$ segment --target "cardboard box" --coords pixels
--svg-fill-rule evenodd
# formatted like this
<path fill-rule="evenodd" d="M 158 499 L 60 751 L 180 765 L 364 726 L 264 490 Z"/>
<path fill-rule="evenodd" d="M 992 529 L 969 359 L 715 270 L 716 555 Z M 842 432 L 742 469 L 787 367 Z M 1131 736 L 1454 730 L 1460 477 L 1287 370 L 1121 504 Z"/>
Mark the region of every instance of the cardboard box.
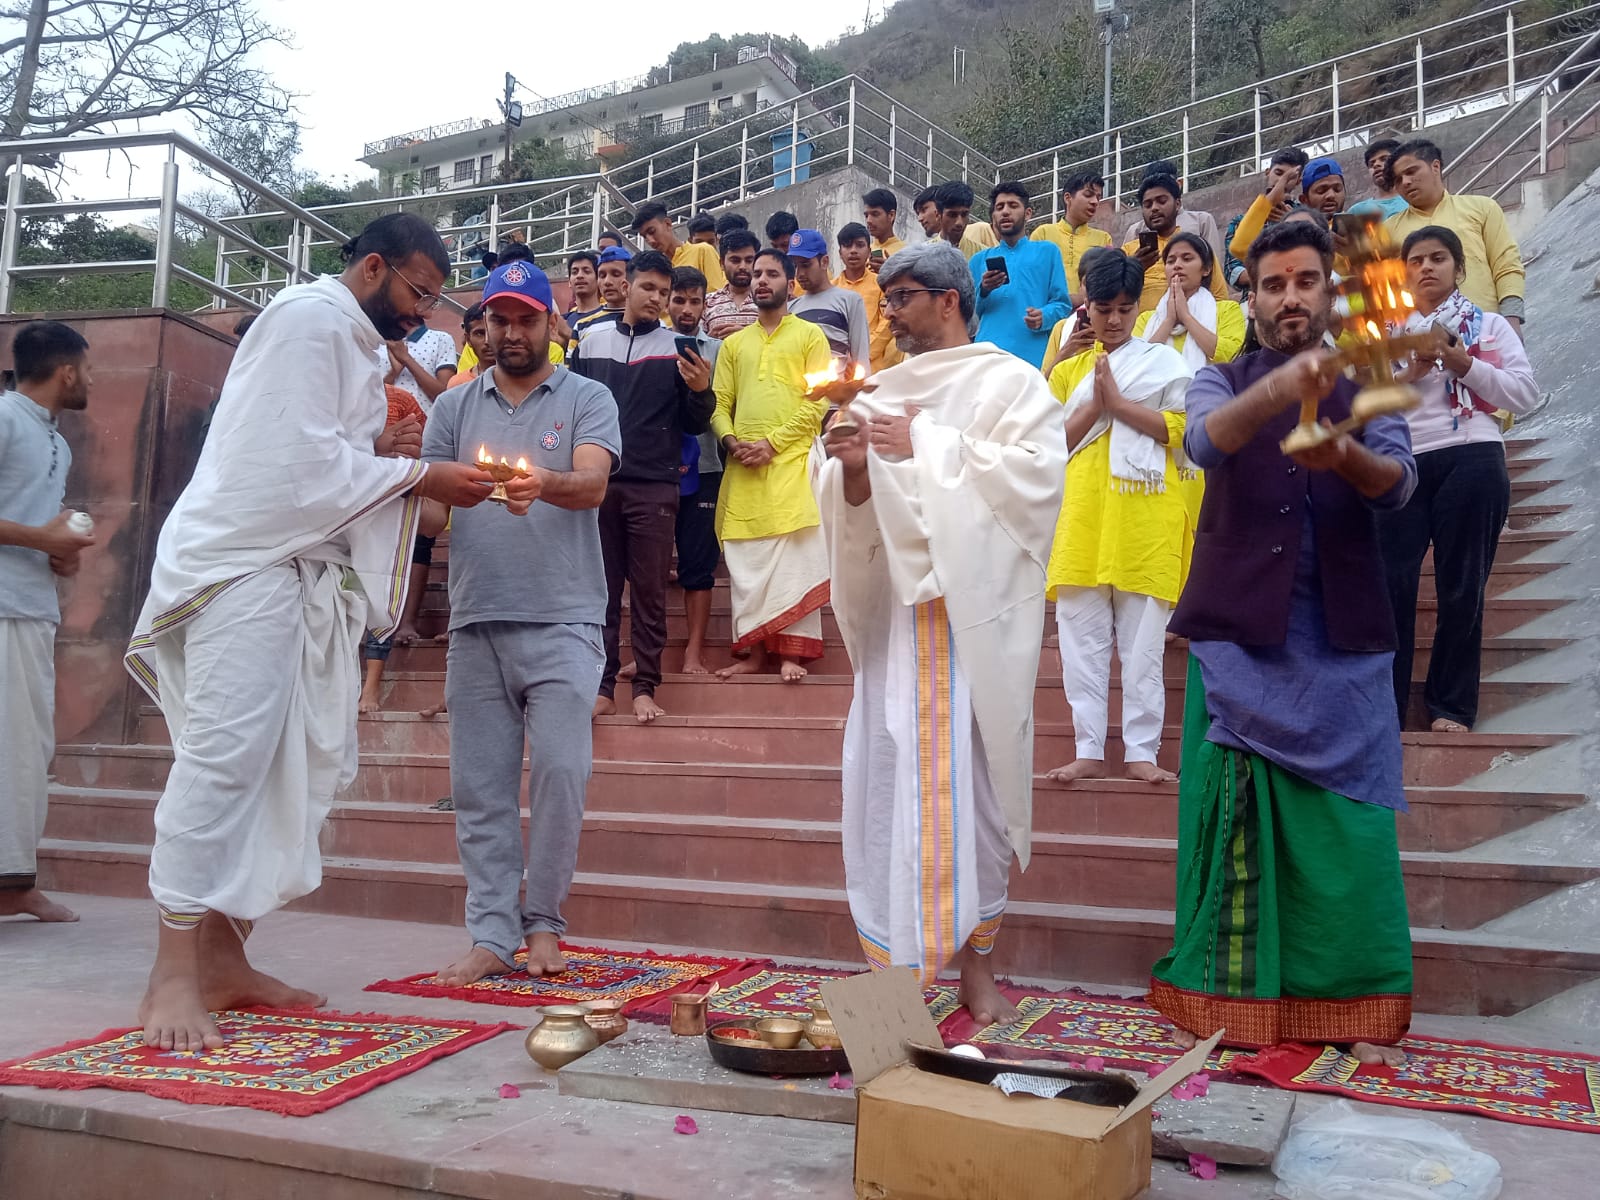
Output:
<path fill-rule="evenodd" d="M 1195 1047 L 1157 1077 L 1144 1083 L 1132 1103 L 1116 1108 L 1024 1095 L 1008 1096 L 993 1086 L 918 1070 L 909 1060 L 906 1045 L 943 1046 L 914 973 L 904 967 L 823 983 L 820 989 L 851 1062 L 858 1100 L 854 1179 L 856 1200 L 1132 1200 L 1151 1185 L 1151 1106 L 1189 1075 L 1201 1069 L 1221 1034 Z"/>

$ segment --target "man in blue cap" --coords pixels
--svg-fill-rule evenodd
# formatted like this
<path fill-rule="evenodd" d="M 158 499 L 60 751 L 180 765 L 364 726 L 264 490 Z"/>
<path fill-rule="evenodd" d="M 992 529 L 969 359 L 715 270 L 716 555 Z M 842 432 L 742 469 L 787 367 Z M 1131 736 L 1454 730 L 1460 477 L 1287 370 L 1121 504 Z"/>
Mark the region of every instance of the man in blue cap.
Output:
<path fill-rule="evenodd" d="M 1344 209 L 1346 193 L 1345 183 L 1341 167 L 1337 160 L 1331 157 L 1320 157 L 1310 161 L 1302 172 L 1301 181 L 1302 188 L 1301 203 L 1307 208 L 1321 213 L 1330 219 Z"/>
<path fill-rule="evenodd" d="M 603 308 L 585 321 L 581 329 L 575 329 L 579 343 L 592 331 L 614 325 L 621 319 L 628 291 L 628 267 L 633 254 L 622 245 L 610 245 L 599 251 L 596 271 Z"/>
<path fill-rule="evenodd" d="M 472 949 L 440 973 L 441 982 L 456 986 L 515 969 L 517 953 L 527 945 L 526 970 L 537 977 L 566 969 L 558 944 L 566 925 L 560 910 L 571 884 L 592 757 L 590 710 L 601 678 L 607 591 L 597 511 L 622 454 L 617 407 L 609 389 L 548 361 L 553 295 L 546 275 L 530 262 L 510 262 L 491 273 L 482 298 L 494 366 L 439 398 L 424 434 L 423 457 L 428 462 L 476 462 L 481 452 L 526 471 L 504 485 L 509 501 L 454 513 L 449 574 L 450 636 L 445 692 L 452 718 L 451 777 L 460 858 L 468 887 L 465 916 Z M 525 858 L 518 804 L 525 742 L 529 753 L 529 856 Z M 526 863 L 526 896 L 518 902 Z"/>
<path fill-rule="evenodd" d="M 870 370 L 870 326 L 863 299 L 855 291 L 835 286 L 832 282 L 826 238 L 816 229 L 799 229 L 791 236 L 787 253 L 794 265 L 795 279 L 802 289 L 801 295 L 790 300 L 789 312 L 819 326 L 828 338 L 830 350 L 836 360 L 844 362 L 852 368 L 858 363 Z"/>

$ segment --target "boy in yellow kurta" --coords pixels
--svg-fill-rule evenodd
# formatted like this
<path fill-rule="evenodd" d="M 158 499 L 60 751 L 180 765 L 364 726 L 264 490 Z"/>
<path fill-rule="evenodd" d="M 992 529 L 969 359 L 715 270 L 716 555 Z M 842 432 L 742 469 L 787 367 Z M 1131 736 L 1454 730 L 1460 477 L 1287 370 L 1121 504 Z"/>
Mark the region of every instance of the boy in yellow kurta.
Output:
<path fill-rule="evenodd" d="M 1192 372 L 1178 352 L 1131 337 L 1144 280 L 1139 261 L 1117 251 L 1096 255 L 1083 272 L 1089 316 L 1098 340 L 1094 348 L 1057 365 L 1050 379 L 1052 391 L 1064 405 L 1069 454 L 1063 503 L 1047 574 L 1048 596 L 1055 601 L 1065 691 L 1073 717 L 1077 758 L 1047 775 L 1063 783 L 1104 775 L 1111 651 L 1115 645 L 1122 663 L 1124 764 L 1128 778 L 1153 783 L 1176 778 L 1157 764 L 1165 707 L 1163 664 L 1167 616 L 1181 589 L 1182 551 L 1187 523 L 1180 483 L 1189 466 L 1182 455 L 1184 397 Z"/>
<path fill-rule="evenodd" d="M 802 662 L 823 654 L 821 609 L 830 596 L 827 555 L 809 475 L 808 456 L 824 417 L 824 403 L 806 399 L 805 374 L 825 371 L 832 360 L 827 339 L 819 326 L 787 313 L 788 293 L 795 269 L 789 257 L 768 247 L 756 256 L 750 292 L 758 310 L 757 321 L 724 340 L 712 385 L 718 401 L 710 426 L 728 455 L 716 516 L 716 530 L 729 572 L 735 662 L 717 673 L 722 677 L 765 671 L 770 657 L 779 659 L 782 679 L 794 683 L 806 675 Z"/>

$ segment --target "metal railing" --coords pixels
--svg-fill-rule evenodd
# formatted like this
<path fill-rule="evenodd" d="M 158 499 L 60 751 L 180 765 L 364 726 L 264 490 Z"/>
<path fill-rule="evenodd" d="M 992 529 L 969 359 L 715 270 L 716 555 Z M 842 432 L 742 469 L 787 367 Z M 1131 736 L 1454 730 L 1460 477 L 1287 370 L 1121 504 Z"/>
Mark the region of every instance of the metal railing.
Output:
<path fill-rule="evenodd" d="M 761 111 L 721 115 L 691 137 L 640 152 L 614 170 L 303 209 L 178 134 L 156 133 L 0 142 L 0 171 L 30 155 L 166 147 L 161 196 L 114 201 L 23 205 L 21 170 L 11 171 L 0 252 L 0 312 L 8 311 L 17 281 L 53 275 L 153 271 L 152 304 L 164 304 L 175 278 L 202 288 L 214 303 L 260 308 L 278 288 L 310 276 L 312 257 L 381 211 L 415 211 L 434 222 L 453 252 L 457 285 L 481 274 L 475 251 L 515 236 L 542 259 L 558 259 L 628 225 L 639 204 L 659 201 L 676 217 L 770 193 L 844 166 L 856 166 L 896 187 L 917 188 L 954 177 L 982 186 L 1003 178 L 1022 180 L 1038 199 L 1039 220 L 1058 217 L 1062 182 L 1078 167 L 1105 168 L 1108 198 L 1122 199 L 1145 161 L 1174 158 L 1189 188 L 1254 174 L 1276 147 L 1291 144 L 1316 154 L 1357 147 L 1376 135 L 1426 129 L 1447 119 L 1500 113 L 1448 167 L 1455 191 L 1483 190 L 1498 198 L 1530 173 L 1548 169 L 1552 154 L 1577 135 L 1600 126 L 1600 0 L 1572 3 L 1555 15 L 1542 0 L 1515 0 L 1390 41 L 1013 159 L 998 161 L 861 78 L 850 76 Z M 118 211 L 156 212 L 155 257 L 112 263 L 18 263 L 19 229 L 26 218 Z M 177 200 L 179 157 L 256 195 L 256 212 L 213 220 Z M 173 260 L 179 222 L 188 222 L 218 237 L 211 280 Z"/>
<path fill-rule="evenodd" d="M 152 274 L 151 307 L 167 307 L 174 281 L 187 283 L 210 295 L 217 304 L 233 304 L 258 312 L 278 286 L 310 279 L 308 247 L 316 237 L 342 242 L 348 237 L 323 217 L 295 204 L 270 187 L 255 180 L 179 133 L 154 132 L 0 141 L 0 174 L 9 173 L 0 244 L 0 313 L 10 313 L 16 283 L 33 278 L 62 278 L 94 274 Z M 79 153 L 164 148 L 160 195 L 108 201 L 23 202 L 25 158 L 41 155 L 64 157 Z M 153 258 L 91 262 L 19 263 L 22 221 L 105 212 L 154 212 L 156 221 Z M 274 207 L 274 219 L 288 227 L 284 246 L 266 246 L 240 228 L 214 219 L 179 200 L 180 155 L 205 173 L 251 192 L 258 201 Z M 248 254 L 261 264 L 259 276 L 249 288 L 230 287 L 221 270 L 211 279 L 174 260 L 180 221 L 217 237 L 219 253 Z"/>
<path fill-rule="evenodd" d="M 1517 110 L 1543 95 L 1582 86 L 1561 76 L 1590 49 L 1589 36 L 1600 24 L 1600 3 L 1576 3 L 1554 15 L 1538 0 L 1512 0 L 1350 53 L 1284 73 L 996 164 L 998 176 L 1023 182 L 1035 196 L 1051 195 L 1049 219 L 1058 217 L 1062 182 L 1075 172 L 1091 168 L 1106 179 L 1106 198 L 1123 204 L 1136 189 L 1146 163 L 1161 158 L 1175 162 L 1187 190 L 1257 173 L 1275 150 L 1292 144 L 1313 155 L 1337 153 L 1391 132 L 1423 131 L 1448 121 L 1501 109 Z"/>

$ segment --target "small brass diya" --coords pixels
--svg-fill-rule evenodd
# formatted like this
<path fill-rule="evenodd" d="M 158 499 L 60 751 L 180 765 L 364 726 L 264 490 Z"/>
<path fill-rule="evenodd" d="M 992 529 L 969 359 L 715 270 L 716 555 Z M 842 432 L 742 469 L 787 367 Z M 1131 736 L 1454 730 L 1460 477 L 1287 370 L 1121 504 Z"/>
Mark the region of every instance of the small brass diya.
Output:
<path fill-rule="evenodd" d="M 491 501 L 502 504 L 510 504 L 510 499 L 505 489 L 506 483 L 513 479 L 530 477 L 529 465 L 524 457 L 519 457 L 515 464 L 508 464 L 503 454 L 497 462 L 482 444 L 480 446 L 477 456 L 477 465 L 495 479 L 495 484 L 487 498 Z"/>
<path fill-rule="evenodd" d="M 848 414 L 848 406 L 861 392 L 874 390 L 876 385 L 866 383 L 866 365 L 858 363 L 848 375 L 844 373 L 838 360 L 833 360 L 824 371 L 805 374 L 806 391 L 805 398 L 814 401 L 824 401 L 837 407 L 837 414 L 829 429 L 844 432 L 852 432 L 860 427 Z"/>

